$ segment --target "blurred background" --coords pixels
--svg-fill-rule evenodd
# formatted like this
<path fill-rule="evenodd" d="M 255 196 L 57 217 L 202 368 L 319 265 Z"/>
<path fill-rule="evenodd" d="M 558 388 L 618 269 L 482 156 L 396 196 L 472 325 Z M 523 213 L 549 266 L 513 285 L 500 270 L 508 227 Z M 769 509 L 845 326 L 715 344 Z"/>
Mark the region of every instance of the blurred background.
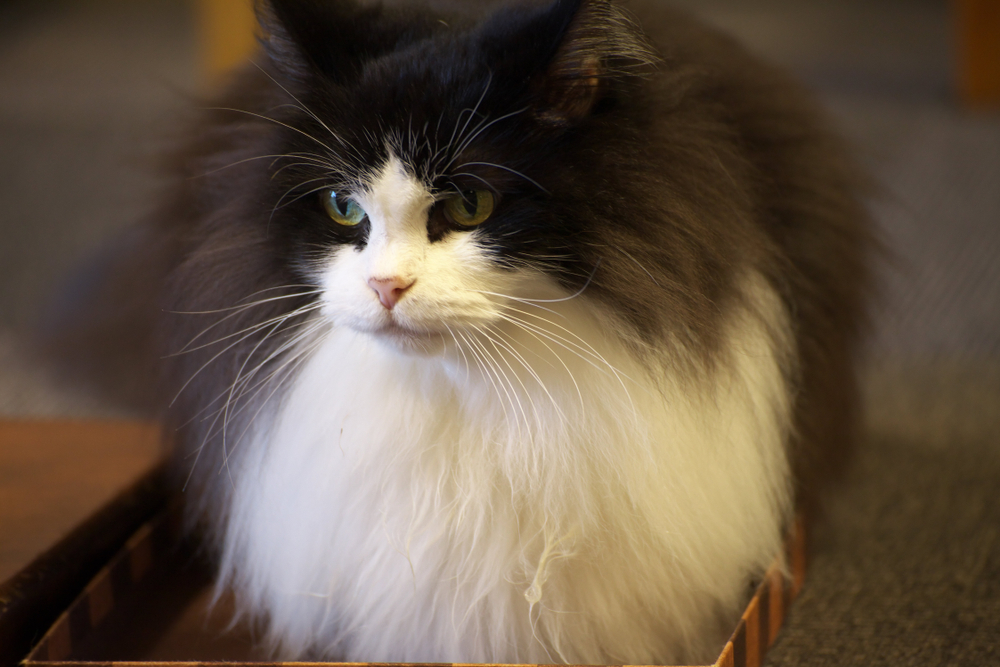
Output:
<path fill-rule="evenodd" d="M 986 80 L 1000 72 L 1000 0 L 674 0 L 679 5 L 740 39 L 755 53 L 792 71 L 822 99 L 834 121 L 883 189 L 871 206 L 890 256 L 879 267 L 880 294 L 862 368 L 866 391 L 865 447 L 815 540 L 816 553 L 806 590 L 769 661 L 773 664 L 981 664 L 1000 661 L 1000 350 L 1000 114 L 988 88 L 969 78 L 969 48 L 975 51 Z M 0 0 L 0 417 L 79 417 L 116 415 L 115 409 L 55 385 L 23 354 L 18 335 L 29 330 L 42 304 L 74 265 L 148 210 L 157 190 L 156 162 L 186 110 L 246 41 L 245 18 L 220 19 L 205 0 Z M 206 38 L 219 25 L 222 37 Z"/>

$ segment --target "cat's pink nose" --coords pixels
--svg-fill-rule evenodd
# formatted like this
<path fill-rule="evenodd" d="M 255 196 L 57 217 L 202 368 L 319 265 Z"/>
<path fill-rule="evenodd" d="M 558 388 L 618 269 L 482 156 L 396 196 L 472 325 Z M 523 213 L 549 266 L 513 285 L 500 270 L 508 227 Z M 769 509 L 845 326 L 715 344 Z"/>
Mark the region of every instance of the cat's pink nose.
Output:
<path fill-rule="evenodd" d="M 397 277 L 389 278 L 370 278 L 368 281 L 369 286 L 378 294 L 380 303 L 387 309 L 392 310 L 404 293 L 414 284 L 415 280 L 408 280 Z"/>

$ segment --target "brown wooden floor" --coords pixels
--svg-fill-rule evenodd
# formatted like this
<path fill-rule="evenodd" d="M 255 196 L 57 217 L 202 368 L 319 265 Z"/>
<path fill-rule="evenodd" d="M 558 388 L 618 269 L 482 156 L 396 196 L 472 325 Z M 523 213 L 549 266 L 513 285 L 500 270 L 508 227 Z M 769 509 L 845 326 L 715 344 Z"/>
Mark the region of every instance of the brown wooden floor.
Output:
<path fill-rule="evenodd" d="M 144 423 L 105 421 L 0 421 L 0 581 L 6 580 L 51 546 L 78 524 L 155 464 L 160 452 L 157 429 Z"/>

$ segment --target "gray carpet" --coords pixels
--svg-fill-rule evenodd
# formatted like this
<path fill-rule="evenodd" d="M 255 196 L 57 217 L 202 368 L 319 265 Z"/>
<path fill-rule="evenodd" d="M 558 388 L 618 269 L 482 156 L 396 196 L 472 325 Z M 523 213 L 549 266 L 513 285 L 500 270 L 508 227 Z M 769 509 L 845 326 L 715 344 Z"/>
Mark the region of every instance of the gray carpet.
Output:
<path fill-rule="evenodd" d="M 910 362 L 869 374 L 869 417 L 865 440 L 845 485 L 831 499 L 828 522 L 816 528 L 805 587 L 769 655 L 768 664 L 778 667 L 846 666 L 1000 665 L 1000 454 L 1000 367 L 972 371 L 965 367 L 938 363 L 921 368 Z"/>
<path fill-rule="evenodd" d="M 767 662 L 772 665 L 980 665 L 1000 662 L 1000 435 L 1000 115 L 963 112 L 951 99 L 951 25 L 946 1 L 686 0 L 681 3 L 740 37 L 756 52 L 793 70 L 818 91 L 885 191 L 872 205 L 890 255 L 879 273 L 882 292 L 864 366 L 867 413 L 864 444 L 846 482 L 831 501 L 829 522 L 817 528 L 807 584 Z M 171 122 L 197 85 L 191 22 L 181 0 L 87 0 L 74 3 L 0 2 L 0 368 L 0 415 L 114 414 L 112 410 L 49 382 L 21 355 L 13 332 L 31 322 L 38 304 L 69 267 L 110 233 L 141 215 L 156 185 L 149 166 Z"/>

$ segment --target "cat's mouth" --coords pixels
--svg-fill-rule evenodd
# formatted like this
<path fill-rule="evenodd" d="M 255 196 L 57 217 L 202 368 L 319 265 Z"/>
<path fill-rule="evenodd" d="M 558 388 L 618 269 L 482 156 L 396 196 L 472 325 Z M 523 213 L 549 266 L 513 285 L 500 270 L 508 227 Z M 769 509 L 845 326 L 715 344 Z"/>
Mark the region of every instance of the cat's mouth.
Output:
<path fill-rule="evenodd" d="M 439 335 L 433 332 L 415 330 L 392 321 L 377 329 L 376 333 L 383 335 L 402 336 L 412 338 L 424 338 Z"/>
<path fill-rule="evenodd" d="M 433 331 L 415 330 L 400 324 L 395 321 L 390 321 L 375 330 L 373 334 L 380 339 L 407 350 L 427 352 L 433 352 L 441 347 L 444 339 L 441 333 Z"/>

